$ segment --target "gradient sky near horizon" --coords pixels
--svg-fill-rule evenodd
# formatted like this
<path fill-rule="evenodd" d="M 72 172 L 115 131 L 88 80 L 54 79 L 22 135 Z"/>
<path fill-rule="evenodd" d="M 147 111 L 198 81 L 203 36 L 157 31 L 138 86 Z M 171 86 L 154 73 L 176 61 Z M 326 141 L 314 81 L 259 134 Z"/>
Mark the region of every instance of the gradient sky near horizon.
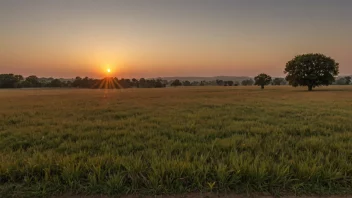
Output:
<path fill-rule="evenodd" d="M 39 76 L 68 77 L 83 76 L 102 77 L 107 67 L 111 67 L 117 77 L 200 76 L 216 76 L 220 75 L 253 76 L 264 71 L 273 76 L 283 76 L 284 64 L 296 55 L 304 53 L 315 52 L 323 53 L 336 59 L 340 64 L 340 75 L 352 74 L 352 0 L 346 0 L 98 0 L 0 0 L 0 73 L 13 73 L 25 75 L 35 74 Z"/>

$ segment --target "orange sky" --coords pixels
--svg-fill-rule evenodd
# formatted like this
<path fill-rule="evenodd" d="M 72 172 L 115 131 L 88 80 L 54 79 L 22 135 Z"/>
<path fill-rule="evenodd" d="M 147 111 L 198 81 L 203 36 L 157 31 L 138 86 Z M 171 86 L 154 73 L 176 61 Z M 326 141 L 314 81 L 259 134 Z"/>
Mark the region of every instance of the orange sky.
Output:
<path fill-rule="evenodd" d="M 0 44 L 0 73 L 16 73 L 24 75 L 35 74 L 39 76 L 70 77 L 80 76 L 103 77 L 108 66 L 112 68 L 115 76 L 123 77 L 195 76 L 242 75 L 253 76 L 262 71 L 274 76 L 283 76 L 283 70 L 286 62 L 298 54 L 312 52 L 324 53 L 334 58 L 341 64 L 340 74 L 352 74 L 352 59 L 349 53 L 352 49 L 352 40 L 350 34 L 352 27 L 351 1 L 338 0 L 334 1 L 321 0 L 286 2 L 275 0 L 268 0 L 267 4 L 261 1 L 247 0 L 238 1 L 222 0 L 215 1 L 205 0 L 188 1 L 184 0 L 167 1 L 157 0 L 126 0 L 114 1 L 104 0 L 100 1 L 84 0 L 71 1 L 67 0 L 57 1 L 34 0 L 28 1 L 15 0 L 0 2 Z"/>

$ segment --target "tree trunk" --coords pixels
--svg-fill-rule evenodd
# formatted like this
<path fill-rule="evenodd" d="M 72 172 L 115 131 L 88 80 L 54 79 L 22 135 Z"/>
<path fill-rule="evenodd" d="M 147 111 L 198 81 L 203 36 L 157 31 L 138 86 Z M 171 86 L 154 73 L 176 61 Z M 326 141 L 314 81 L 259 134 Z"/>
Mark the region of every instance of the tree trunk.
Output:
<path fill-rule="evenodd" d="M 308 91 L 312 91 L 313 86 L 312 85 L 308 85 Z"/>
<path fill-rule="evenodd" d="M 264 85 L 261 85 L 261 89 L 264 89 Z"/>

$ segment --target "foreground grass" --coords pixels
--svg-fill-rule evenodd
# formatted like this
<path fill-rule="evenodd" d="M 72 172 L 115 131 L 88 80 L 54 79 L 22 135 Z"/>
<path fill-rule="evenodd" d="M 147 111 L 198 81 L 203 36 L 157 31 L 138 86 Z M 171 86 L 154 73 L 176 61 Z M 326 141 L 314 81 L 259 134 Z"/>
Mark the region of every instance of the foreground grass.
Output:
<path fill-rule="evenodd" d="M 70 193 L 77 194 L 104 194 L 108 195 L 139 194 L 168 194 L 194 192 L 268 192 L 275 195 L 286 194 L 351 194 L 352 184 L 352 87 L 346 86 L 321 88 L 314 92 L 308 92 L 304 89 L 285 87 L 268 87 L 265 91 L 255 87 L 219 87 L 111 90 L 0 90 L 0 197 L 33 197 L 55 195 Z"/>

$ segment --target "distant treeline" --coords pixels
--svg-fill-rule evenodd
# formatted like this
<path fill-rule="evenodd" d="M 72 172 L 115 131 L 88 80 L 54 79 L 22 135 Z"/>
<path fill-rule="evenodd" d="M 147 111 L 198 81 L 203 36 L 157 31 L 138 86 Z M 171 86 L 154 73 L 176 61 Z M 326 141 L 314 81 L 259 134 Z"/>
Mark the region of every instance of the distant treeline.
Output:
<path fill-rule="evenodd" d="M 119 79 L 114 77 L 101 79 L 96 79 L 85 77 L 86 78 L 77 77 L 71 80 L 64 79 L 46 78 L 39 78 L 36 76 L 32 75 L 25 78 L 21 75 L 9 74 L 0 74 L 0 88 L 42 88 L 46 87 L 51 88 L 61 88 L 59 87 L 68 88 L 90 88 L 94 89 L 105 88 L 161 88 L 171 86 L 240 86 L 250 86 L 254 85 L 255 81 L 251 78 L 246 79 L 240 82 L 239 81 L 223 80 L 201 81 L 181 81 L 177 79 L 173 80 L 163 80 L 162 78 L 152 79 L 147 79 L 143 78 L 139 79 L 125 79 L 123 78 Z M 275 78 L 271 81 L 271 85 L 288 85 L 287 81 L 283 78 Z M 350 77 L 344 77 L 339 79 L 334 83 L 341 85 L 350 84 Z"/>

